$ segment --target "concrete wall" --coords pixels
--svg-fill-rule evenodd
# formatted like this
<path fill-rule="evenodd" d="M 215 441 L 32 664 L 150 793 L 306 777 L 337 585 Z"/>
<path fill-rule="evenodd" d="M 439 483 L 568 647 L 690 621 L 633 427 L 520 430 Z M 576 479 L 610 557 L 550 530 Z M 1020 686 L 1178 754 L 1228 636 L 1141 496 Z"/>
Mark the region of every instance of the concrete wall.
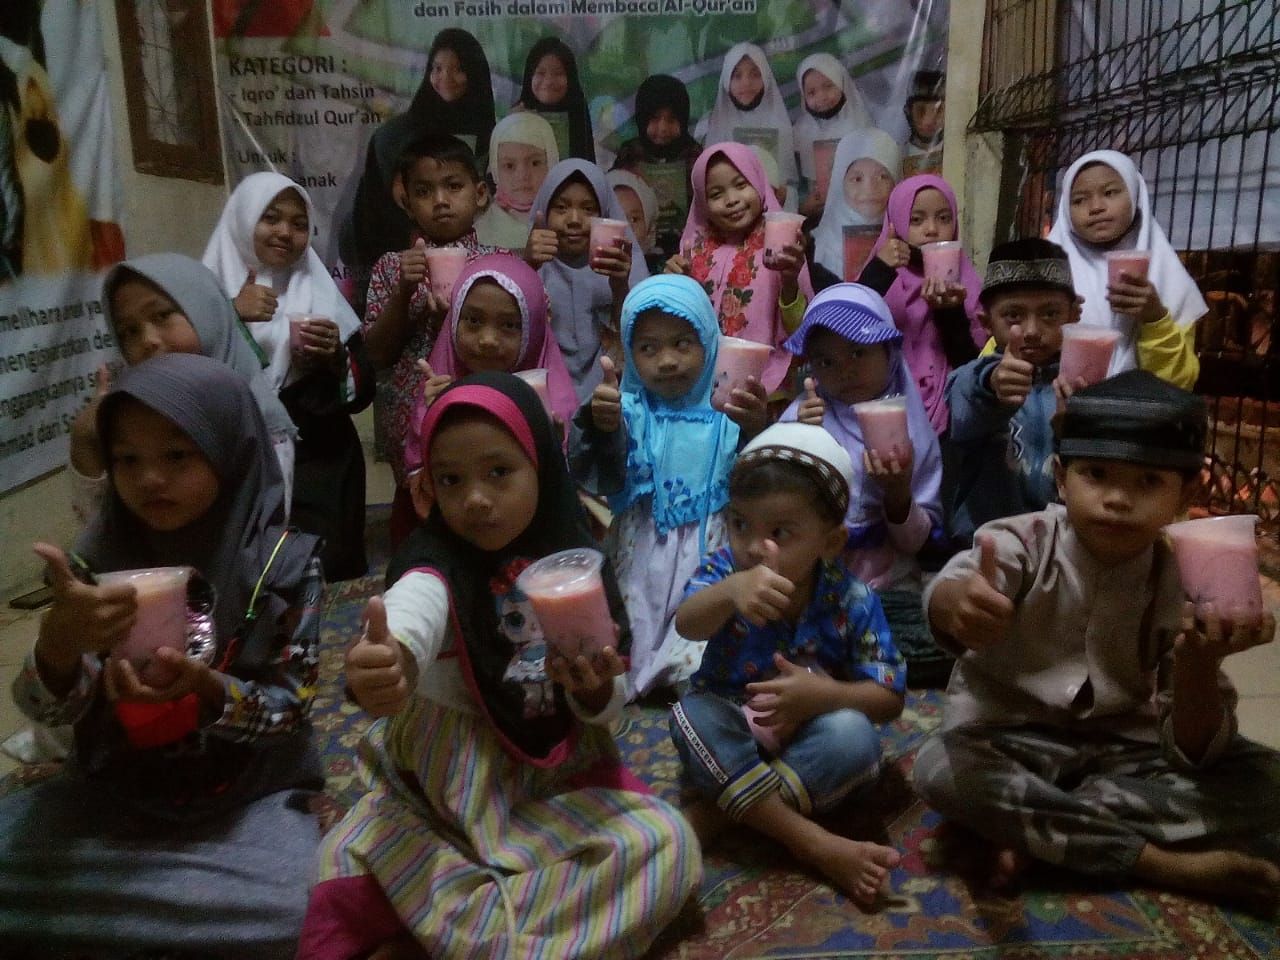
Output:
<path fill-rule="evenodd" d="M 199 257 L 227 196 L 224 187 L 141 174 L 134 170 L 117 32 L 114 0 L 95 0 L 102 25 L 104 53 L 108 64 L 117 167 L 123 188 L 126 248 L 130 256 L 169 249 Z M 41 567 L 28 547 L 35 538 L 66 544 L 73 540 L 76 530 L 69 506 L 68 483 L 65 471 L 57 471 L 0 497 L 0 602 L 39 585 Z"/>

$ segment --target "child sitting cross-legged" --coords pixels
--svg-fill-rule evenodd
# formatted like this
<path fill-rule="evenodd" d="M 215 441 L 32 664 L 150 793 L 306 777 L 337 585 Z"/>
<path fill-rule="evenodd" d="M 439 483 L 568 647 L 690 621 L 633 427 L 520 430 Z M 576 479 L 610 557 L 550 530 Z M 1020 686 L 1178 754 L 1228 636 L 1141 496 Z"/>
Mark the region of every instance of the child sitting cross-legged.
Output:
<path fill-rule="evenodd" d="M 727 816 L 782 843 L 798 859 L 822 872 L 845 894 L 864 905 L 875 902 L 899 856 L 892 848 L 831 833 L 812 819 L 877 780 L 881 747 L 873 722 L 889 721 L 902 711 L 906 672 L 875 594 L 840 563 L 853 468 L 846 451 L 821 427 L 791 422 L 770 427 L 744 448 L 730 478 L 729 545 L 708 555 L 689 583 L 675 623 L 682 635 L 709 641 L 692 688 L 672 709 L 671 732 L 689 784 L 701 798 L 685 811 L 705 845 Z"/>
<path fill-rule="evenodd" d="M 915 787 L 944 816 L 969 828 L 995 847 L 992 886 L 1006 885 L 1033 859 L 1098 877 L 1129 877 L 1273 911 L 1280 900 L 1280 866 L 1256 854 L 1280 824 L 1280 755 L 1237 735 L 1234 691 L 1220 668 L 1225 656 L 1273 640 L 1273 615 L 1235 623 L 1186 602 L 1172 554 L 1160 531 L 1184 511 L 1197 482 L 1208 427 L 1204 401 L 1143 371 L 1129 371 L 1076 392 L 1067 402 L 1059 426 L 1056 478 L 1063 505 L 990 523 L 977 532 L 974 551 L 954 556 L 925 593 L 924 602 L 933 632 L 960 657 L 951 681 L 942 730 L 922 746 L 914 766 Z"/>

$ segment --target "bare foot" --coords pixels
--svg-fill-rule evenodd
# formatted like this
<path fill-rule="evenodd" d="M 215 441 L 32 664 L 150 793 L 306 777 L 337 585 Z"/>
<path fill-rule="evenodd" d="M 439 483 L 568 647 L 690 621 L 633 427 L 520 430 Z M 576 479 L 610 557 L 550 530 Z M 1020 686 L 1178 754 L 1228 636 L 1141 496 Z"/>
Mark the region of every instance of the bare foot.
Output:
<path fill-rule="evenodd" d="M 428 960 L 428 956 L 421 946 L 410 935 L 406 934 L 381 945 L 370 954 L 368 960 Z"/>
<path fill-rule="evenodd" d="M 900 862 L 901 856 L 895 849 L 867 841 L 853 840 L 829 833 L 829 841 L 816 849 L 805 861 L 818 869 L 842 891 L 857 903 L 865 907 L 872 907 L 885 888 L 890 870 Z"/>
<path fill-rule="evenodd" d="M 1027 854 L 1010 848 L 996 850 L 988 883 L 990 890 L 1000 892 L 1007 891 L 1014 887 L 1021 876 L 1031 864 L 1032 860 Z"/>
<path fill-rule="evenodd" d="M 681 812 L 694 831 L 704 851 L 710 848 L 719 838 L 731 822 L 728 817 L 713 801 L 698 799 L 681 806 Z"/>
<path fill-rule="evenodd" d="M 1167 850 L 1147 843 L 1133 868 L 1137 875 L 1158 884 L 1205 895 L 1212 900 L 1241 903 L 1261 913 L 1268 914 L 1275 912 L 1280 905 L 1280 866 L 1262 858 L 1234 850 L 1216 850 L 1189 852 Z"/>

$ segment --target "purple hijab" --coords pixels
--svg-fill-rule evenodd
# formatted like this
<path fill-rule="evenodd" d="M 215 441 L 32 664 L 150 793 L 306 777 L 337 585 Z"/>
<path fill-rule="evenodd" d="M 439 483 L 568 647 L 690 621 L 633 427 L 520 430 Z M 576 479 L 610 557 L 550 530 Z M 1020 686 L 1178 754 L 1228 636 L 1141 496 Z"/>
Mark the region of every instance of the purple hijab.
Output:
<path fill-rule="evenodd" d="M 941 492 L 942 466 L 939 442 L 903 357 L 901 332 L 895 327 L 886 301 L 867 286 L 844 282 L 824 289 L 810 303 L 801 325 L 785 344 L 786 349 L 803 357 L 810 332 L 817 327 L 825 328 L 854 343 L 866 345 L 883 344 L 890 351 L 890 378 L 879 399 L 903 394 L 906 400 L 909 433 L 914 455 L 911 487 L 913 500 L 928 514 L 936 531 L 942 526 Z M 854 476 L 851 500 L 845 522 L 849 533 L 848 548 L 879 546 L 888 537 L 881 490 L 877 484 L 867 484 L 862 456 L 866 446 L 852 405 L 833 400 L 818 388 L 826 408 L 822 426 L 840 443 L 853 460 Z M 795 421 L 803 395 L 792 402 L 779 419 L 783 421 Z"/>
<path fill-rule="evenodd" d="M 897 277 L 884 296 L 896 325 L 903 335 L 902 351 L 914 378 L 934 431 L 941 436 L 949 424 L 949 411 L 945 399 L 945 384 L 951 369 L 943 345 L 941 333 L 932 319 L 932 309 L 923 297 L 924 280 L 922 263 L 913 249 L 912 262 L 897 270 Z M 890 227 L 898 237 L 905 240 L 910 224 L 911 209 L 918 194 L 925 189 L 937 189 L 949 203 L 954 222 L 958 223 L 957 203 L 952 188 L 940 176 L 925 174 L 906 178 L 894 188 L 887 203 L 885 223 L 870 256 L 875 257 L 887 241 Z M 965 310 L 973 343 L 981 349 L 989 336 L 977 316 L 982 280 L 967 257 L 961 254 L 961 283 L 966 289 Z"/>

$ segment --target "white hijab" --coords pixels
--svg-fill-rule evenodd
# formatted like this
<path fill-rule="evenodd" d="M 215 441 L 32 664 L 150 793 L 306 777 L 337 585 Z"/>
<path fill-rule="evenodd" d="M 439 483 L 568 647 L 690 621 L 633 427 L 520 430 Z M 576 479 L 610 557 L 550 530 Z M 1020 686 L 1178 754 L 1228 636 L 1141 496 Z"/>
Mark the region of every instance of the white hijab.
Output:
<path fill-rule="evenodd" d="M 878 162 L 888 170 L 895 184 L 901 179 L 901 151 L 897 143 L 885 132 L 876 128 L 866 128 L 844 136 L 840 141 L 836 150 L 829 189 L 820 222 L 814 230 L 815 260 L 838 278 L 843 278 L 844 260 L 844 227 L 849 226 L 882 226 L 883 217 L 873 220 L 863 216 L 845 202 L 844 179 L 849 168 L 859 159 L 869 158 Z"/>
<path fill-rule="evenodd" d="M 778 135 L 775 156 L 783 183 L 798 184 L 792 123 L 774 74 L 762 49 L 756 45 L 744 42 L 735 45 L 727 53 L 722 64 L 716 100 L 706 121 L 706 134 L 702 142 L 709 144 L 740 140 L 734 131 L 742 128 L 755 128 L 776 130 Z M 755 64 L 763 77 L 764 91 L 760 103 L 751 111 L 744 111 L 735 105 L 729 93 L 731 77 L 734 69 L 743 58 L 750 58 Z"/>
<path fill-rule="evenodd" d="M 1176 323 L 1182 326 L 1192 325 L 1209 310 L 1198 287 L 1181 262 L 1159 223 L 1155 220 L 1146 183 L 1133 161 L 1118 151 L 1100 150 L 1083 155 L 1070 166 L 1063 178 L 1056 217 L 1048 238 L 1063 247 L 1069 258 L 1074 288 L 1084 299 L 1080 322 L 1121 331 L 1122 337 L 1115 350 L 1108 376 L 1137 366 L 1135 326 L 1134 319 L 1113 314 L 1107 300 L 1107 268 L 1105 253 L 1109 250 L 1129 250 L 1150 251 L 1149 279 Z M 1095 162 L 1112 167 L 1124 182 L 1134 205 L 1134 220 L 1126 234 L 1108 246 L 1094 245 L 1076 235 L 1071 225 L 1070 208 L 1071 187 L 1082 168 Z"/>
<path fill-rule="evenodd" d="M 794 139 L 801 174 L 812 183 L 815 179 L 813 145 L 815 141 L 839 140 L 851 132 L 873 126 L 873 122 L 855 82 L 845 67 L 830 53 L 818 53 L 805 58 L 797 68 L 796 77 L 801 96 L 798 118 L 794 126 Z M 843 91 L 845 102 L 835 116 L 823 119 L 814 116 L 804 104 L 803 87 L 804 75 L 815 69 Z"/>
<path fill-rule="evenodd" d="M 625 187 L 634 191 L 639 199 L 645 219 L 646 235 L 638 238 L 642 251 L 649 252 L 654 246 L 659 205 L 657 195 L 650 185 L 639 176 L 629 171 L 617 169 L 607 173 L 606 180 L 610 188 L 616 191 L 617 187 Z"/>
<path fill-rule="evenodd" d="M 257 283 L 271 287 L 278 299 L 278 308 L 270 321 L 245 324 L 267 357 L 267 377 L 278 390 L 292 380 L 288 314 L 305 313 L 327 317 L 336 323 L 344 342 L 360 328 L 360 322 L 310 243 L 302 257 L 288 268 L 263 267 L 254 252 L 253 235 L 255 227 L 275 197 L 284 190 L 293 189 L 302 198 L 312 227 L 316 222 L 312 201 L 305 189 L 282 174 L 267 171 L 247 175 L 232 192 L 204 251 L 203 262 L 216 276 L 229 299 L 238 295 L 251 269 L 257 273 Z"/>

